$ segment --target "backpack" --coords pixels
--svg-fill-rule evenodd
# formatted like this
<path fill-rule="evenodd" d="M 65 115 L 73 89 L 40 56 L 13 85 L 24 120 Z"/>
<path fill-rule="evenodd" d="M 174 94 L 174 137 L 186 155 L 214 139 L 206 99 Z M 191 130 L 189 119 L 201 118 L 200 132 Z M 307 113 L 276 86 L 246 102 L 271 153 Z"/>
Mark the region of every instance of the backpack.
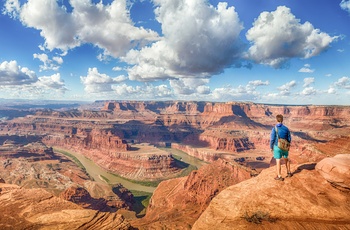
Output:
<path fill-rule="evenodd" d="M 277 126 L 275 126 L 275 130 L 278 138 L 278 145 L 277 145 L 281 150 L 285 151 L 289 151 L 290 147 L 290 142 L 287 140 L 279 137 L 278 133 L 278 129 Z"/>

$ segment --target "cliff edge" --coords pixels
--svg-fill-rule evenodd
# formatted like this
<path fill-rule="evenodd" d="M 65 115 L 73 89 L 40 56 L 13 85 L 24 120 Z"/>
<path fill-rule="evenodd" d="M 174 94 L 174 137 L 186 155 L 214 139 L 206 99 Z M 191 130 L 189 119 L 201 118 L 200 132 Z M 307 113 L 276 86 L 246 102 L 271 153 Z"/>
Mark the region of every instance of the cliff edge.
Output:
<path fill-rule="evenodd" d="M 338 155 L 333 158 L 326 158 L 317 163 L 310 163 L 291 166 L 294 173 L 292 178 L 286 178 L 283 182 L 274 180 L 275 172 L 274 167 L 263 170 L 258 176 L 232 186 L 224 190 L 213 199 L 207 208 L 195 223 L 192 230 L 207 229 L 218 229 L 222 230 L 229 229 L 303 229 L 350 229 L 350 183 L 349 185 L 350 157 L 349 153 L 348 154 Z M 282 173 L 286 174 L 284 167 Z"/>

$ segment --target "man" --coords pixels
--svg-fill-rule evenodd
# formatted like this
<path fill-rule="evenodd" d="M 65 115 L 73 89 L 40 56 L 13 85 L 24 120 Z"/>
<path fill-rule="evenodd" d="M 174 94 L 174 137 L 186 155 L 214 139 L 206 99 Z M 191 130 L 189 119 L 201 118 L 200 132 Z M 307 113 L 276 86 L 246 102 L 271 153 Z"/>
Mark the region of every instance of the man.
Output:
<path fill-rule="evenodd" d="M 284 180 L 281 174 L 281 161 L 282 155 L 285 159 L 285 163 L 287 171 L 287 177 L 291 177 L 292 175 L 291 171 L 290 170 L 290 162 L 288 158 L 288 151 L 281 150 L 278 146 L 278 137 L 289 141 L 290 144 L 291 140 L 291 137 L 289 129 L 284 125 L 283 124 L 283 115 L 279 114 L 275 117 L 278 123 L 272 130 L 271 133 L 270 144 L 270 148 L 276 161 L 277 177 L 274 179 L 283 181 Z M 278 134 L 277 136 L 276 130 L 277 128 Z"/>

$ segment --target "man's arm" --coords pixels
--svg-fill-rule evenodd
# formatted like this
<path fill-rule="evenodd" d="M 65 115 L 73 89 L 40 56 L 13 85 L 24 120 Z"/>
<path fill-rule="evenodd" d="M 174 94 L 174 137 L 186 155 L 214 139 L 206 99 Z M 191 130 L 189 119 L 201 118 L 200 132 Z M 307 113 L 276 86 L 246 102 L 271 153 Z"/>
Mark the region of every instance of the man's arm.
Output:
<path fill-rule="evenodd" d="M 288 130 L 288 137 L 287 138 L 289 139 L 286 139 L 290 142 L 288 143 L 291 143 L 291 134 L 289 128 Z"/>
<path fill-rule="evenodd" d="M 270 141 L 270 149 L 273 150 L 274 146 L 275 138 L 276 140 L 276 135 L 275 128 L 273 128 L 271 132 Z"/>

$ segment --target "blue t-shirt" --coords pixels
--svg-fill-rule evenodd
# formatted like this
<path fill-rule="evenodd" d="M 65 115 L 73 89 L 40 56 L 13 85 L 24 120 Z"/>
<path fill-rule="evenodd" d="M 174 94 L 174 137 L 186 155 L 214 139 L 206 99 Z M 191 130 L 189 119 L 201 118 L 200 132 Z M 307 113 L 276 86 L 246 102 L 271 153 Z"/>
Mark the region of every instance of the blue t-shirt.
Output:
<path fill-rule="evenodd" d="M 279 123 L 276 125 L 278 130 L 278 134 L 280 138 L 288 140 L 290 143 L 291 141 L 291 135 L 289 130 L 288 127 L 287 127 L 281 123 Z M 273 146 L 278 144 L 278 138 L 276 134 L 275 127 L 273 127 L 271 132 L 270 143 L 270 149 L 273 149 Z"/>

